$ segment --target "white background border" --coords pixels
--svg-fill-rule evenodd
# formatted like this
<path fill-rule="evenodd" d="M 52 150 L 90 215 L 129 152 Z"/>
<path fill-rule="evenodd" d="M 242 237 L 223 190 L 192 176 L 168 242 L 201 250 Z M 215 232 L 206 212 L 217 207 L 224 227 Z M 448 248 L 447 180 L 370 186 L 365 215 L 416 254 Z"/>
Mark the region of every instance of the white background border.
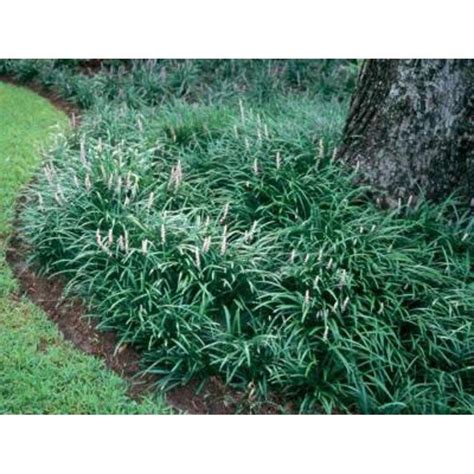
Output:
<path fill-rule="evenodd" d="M 175 473 L 317 473 L 457 473 L 472 472 L 473 416 L 171 416 L 61 416 L 1 416 L 0 421 L 0 472 L 8 474 L 39 473 Z M 410 0 L 387 1 L 349 0 L 305 1 L 211 0 L 123 1 L 80 0 L 75 2 L 43 0 L 16 0 L 2 5 L 0 12 L 0 57 L 96 57 L 223 58 L 297 57 L 301 58 L 432 57 L 473 57 L 473 10 L 468 1 Z"/>
<path fill-rule="evenodd" d="M 188 473 L 225 474 L 321 473 L 364 474 L 472 473 L 472 416 L 208 416 L 177 416 L 0 416 L 0 471 L 9 474 L 43 473 L 54 474 Z"/>
<path fill-rule="evenodd" d="M 294 0 L 84 0 L 77 1 L 57 0 L 12 0 L 3 2 L 0 12 L 0 57 L 149 57 L 172 58 L 198 57 L 229 58 L 294 57 L 305 58 L 340 57 L 473 57 L 473 2 L 465 0 Z"/>

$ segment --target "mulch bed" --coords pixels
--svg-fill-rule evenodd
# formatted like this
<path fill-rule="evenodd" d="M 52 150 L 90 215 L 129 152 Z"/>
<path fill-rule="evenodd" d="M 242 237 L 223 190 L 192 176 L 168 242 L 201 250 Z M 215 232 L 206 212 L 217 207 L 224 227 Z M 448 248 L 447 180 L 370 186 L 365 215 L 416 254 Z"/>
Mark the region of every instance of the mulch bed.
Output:
<path fill-rule="evenodd" d="M 27 262 L 28 248 L 17 232 L 10 237 L 7 253 L 7 259 L 20 285 L 21 292 L 45 311 L 48 316 L 57 326 L 66 340 L 85 353 L 101 358 L 109 368 L 126 380 L 129 386 L 128 393 L 131 398 L 139 400 L 156 389 L 159 378 L 151 374 L 143 374 L 140 368 L 140 354 L 131 346 L 119 346 L 117 335 L 110 331 L 99 331 L 86 315 L 86 305 L 78 298 L 64 297 L 65 282 L 61 278 L 40 276 Z M 193 380 L 187 384 L 166 392 L 167 403 L 174 408 L 192 414 L 223 414 L 246 413 L 271 414 L 282 413 L 277 407 L 282 405 L 278 401 L 258 404 L 247 394 L 233 390 L 227 386 L 217 377 L 211 377 L 203 381 Z M 72 104 L 59 97 L 55 92 L 36 84 L 28 84 L 27 87 L 44 97 L 70 117 L 73 123 L 77 125 L 80 119 L 80 111 Z M 10 78 L 0 77 L 0 81 L 22 86 Z M 293 408 L 291 404 L 285 406 L 285 412 L 292 412 Z M 20 199 L 17 210 L 22 205 Z"/>

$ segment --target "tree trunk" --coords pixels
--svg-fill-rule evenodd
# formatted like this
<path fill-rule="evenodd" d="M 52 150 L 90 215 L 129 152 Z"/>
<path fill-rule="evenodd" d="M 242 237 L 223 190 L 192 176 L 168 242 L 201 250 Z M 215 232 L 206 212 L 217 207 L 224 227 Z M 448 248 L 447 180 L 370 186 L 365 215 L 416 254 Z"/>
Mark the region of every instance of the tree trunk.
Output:
<path fill-rule="evenodd" d="M 362 65 L 357 86 L 352 99 L 349 117 L 345 127 L 343 144 L 338 156 L 350 165 L 359 167 L 361 181 L 369 184 L 383 193 L 389 203 L 408 199 L 423 194 L 428 198 L 438 201 L 457 189 L 470 200 L 474 198 L 474 60 L 367 60 Z"/>

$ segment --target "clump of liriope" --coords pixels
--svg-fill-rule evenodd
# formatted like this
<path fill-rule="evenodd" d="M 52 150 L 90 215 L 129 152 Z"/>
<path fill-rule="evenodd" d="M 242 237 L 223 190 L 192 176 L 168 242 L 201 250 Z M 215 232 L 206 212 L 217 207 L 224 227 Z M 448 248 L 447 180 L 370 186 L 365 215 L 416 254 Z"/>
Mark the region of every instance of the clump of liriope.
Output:
<path fill-rule="evenodd" d="M 162 383 L 171 386 L 197 376 L 217 374 L 263 401 L 272 390 L 297 402 L 300 412 L 449 413 L 472 412 L 474 391 L 473 352 L 474 280 L 471 260 L 474 250 L 473 230 L 466 215 L 448 223 L 451 201 L 441 207 L 409 201 L 390 211 L 377 210 L 366 197 L 366 188 L 355 187 L 333 158 L 345 109 L 323 102 L 288 99 L 259 114 L 244 101 L 229 107 L 190 106 L 180 102 L 157 110 L 103 109 L 89 115 L 75 135 L 61 141 L 51 152 L 29 195 L 23 217 L 24 229 L 35 259 L 44 271 L 67 276 L 69 290 L 87 297 L 101 327 L 117 330 L 123 343 L 131 343 L 142 351 L 145 370 L 163 375 Z"/>

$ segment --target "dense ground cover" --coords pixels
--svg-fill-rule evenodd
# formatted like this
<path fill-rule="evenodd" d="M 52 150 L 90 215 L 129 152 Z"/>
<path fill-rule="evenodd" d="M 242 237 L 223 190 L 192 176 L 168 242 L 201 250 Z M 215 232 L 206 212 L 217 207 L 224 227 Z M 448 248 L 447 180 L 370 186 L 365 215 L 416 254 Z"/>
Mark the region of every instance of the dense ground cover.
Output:
<path fill-rule="evenodd" d="M 12 222 L 16 198 L 22 186 L 28 182 L 40 160 L 39 145 L 44 145 L 54 134 L 66 130 L 68 118 L 43 99 L 25 89 L 0 83 L 0 311 L 0 413 L 158 413 L 167 411 L 162 401 L 149 399 L 140 404 L 129 399 L 126 394 L 127 388 L 123 380 L 103 366 L 102 361 L 82 353 L 63 340 L 54 324 L 50 322 L 42 311 L 26 299 L 20 299 L 15 295 L 16 283 L 5 260 L 5 252 L 12 229 Z"/>
<path fill-rule="evenodd" d="M 78 130 L 58 139 L 28 196 L 28 203 L 23 214 L 23 230 L 33 249 L 32 259 L 47 273 L 66 275 L 69 291 L 88 297 L 91 312 L 102 327 L 117 330 L 123 342 L 131 343 L 142 351 L 145 370 L 160 374 L 165 387 L 214 374 L 247 392 L 256 403 L 274 393 L 295 403 L 301 412 L 431 413 L 472 413 L 474 397 L 473 354 L 474 279 L 472 271 L 474 244 L 469 216 L 456 209 L 454 198 L 440 205 L 402 203 L 392 211 L 380 211 L 369 199 L 367 189 L 354 186 L 350 176 L 334 159 L 354 78 L 354 64 L 342 61 L 178 61 L 148 62 L 109 62 L 93 75 L 84 73 L 80 63 L 1 62 L 0 70 L 53 87 L 88 109 Z"/>

